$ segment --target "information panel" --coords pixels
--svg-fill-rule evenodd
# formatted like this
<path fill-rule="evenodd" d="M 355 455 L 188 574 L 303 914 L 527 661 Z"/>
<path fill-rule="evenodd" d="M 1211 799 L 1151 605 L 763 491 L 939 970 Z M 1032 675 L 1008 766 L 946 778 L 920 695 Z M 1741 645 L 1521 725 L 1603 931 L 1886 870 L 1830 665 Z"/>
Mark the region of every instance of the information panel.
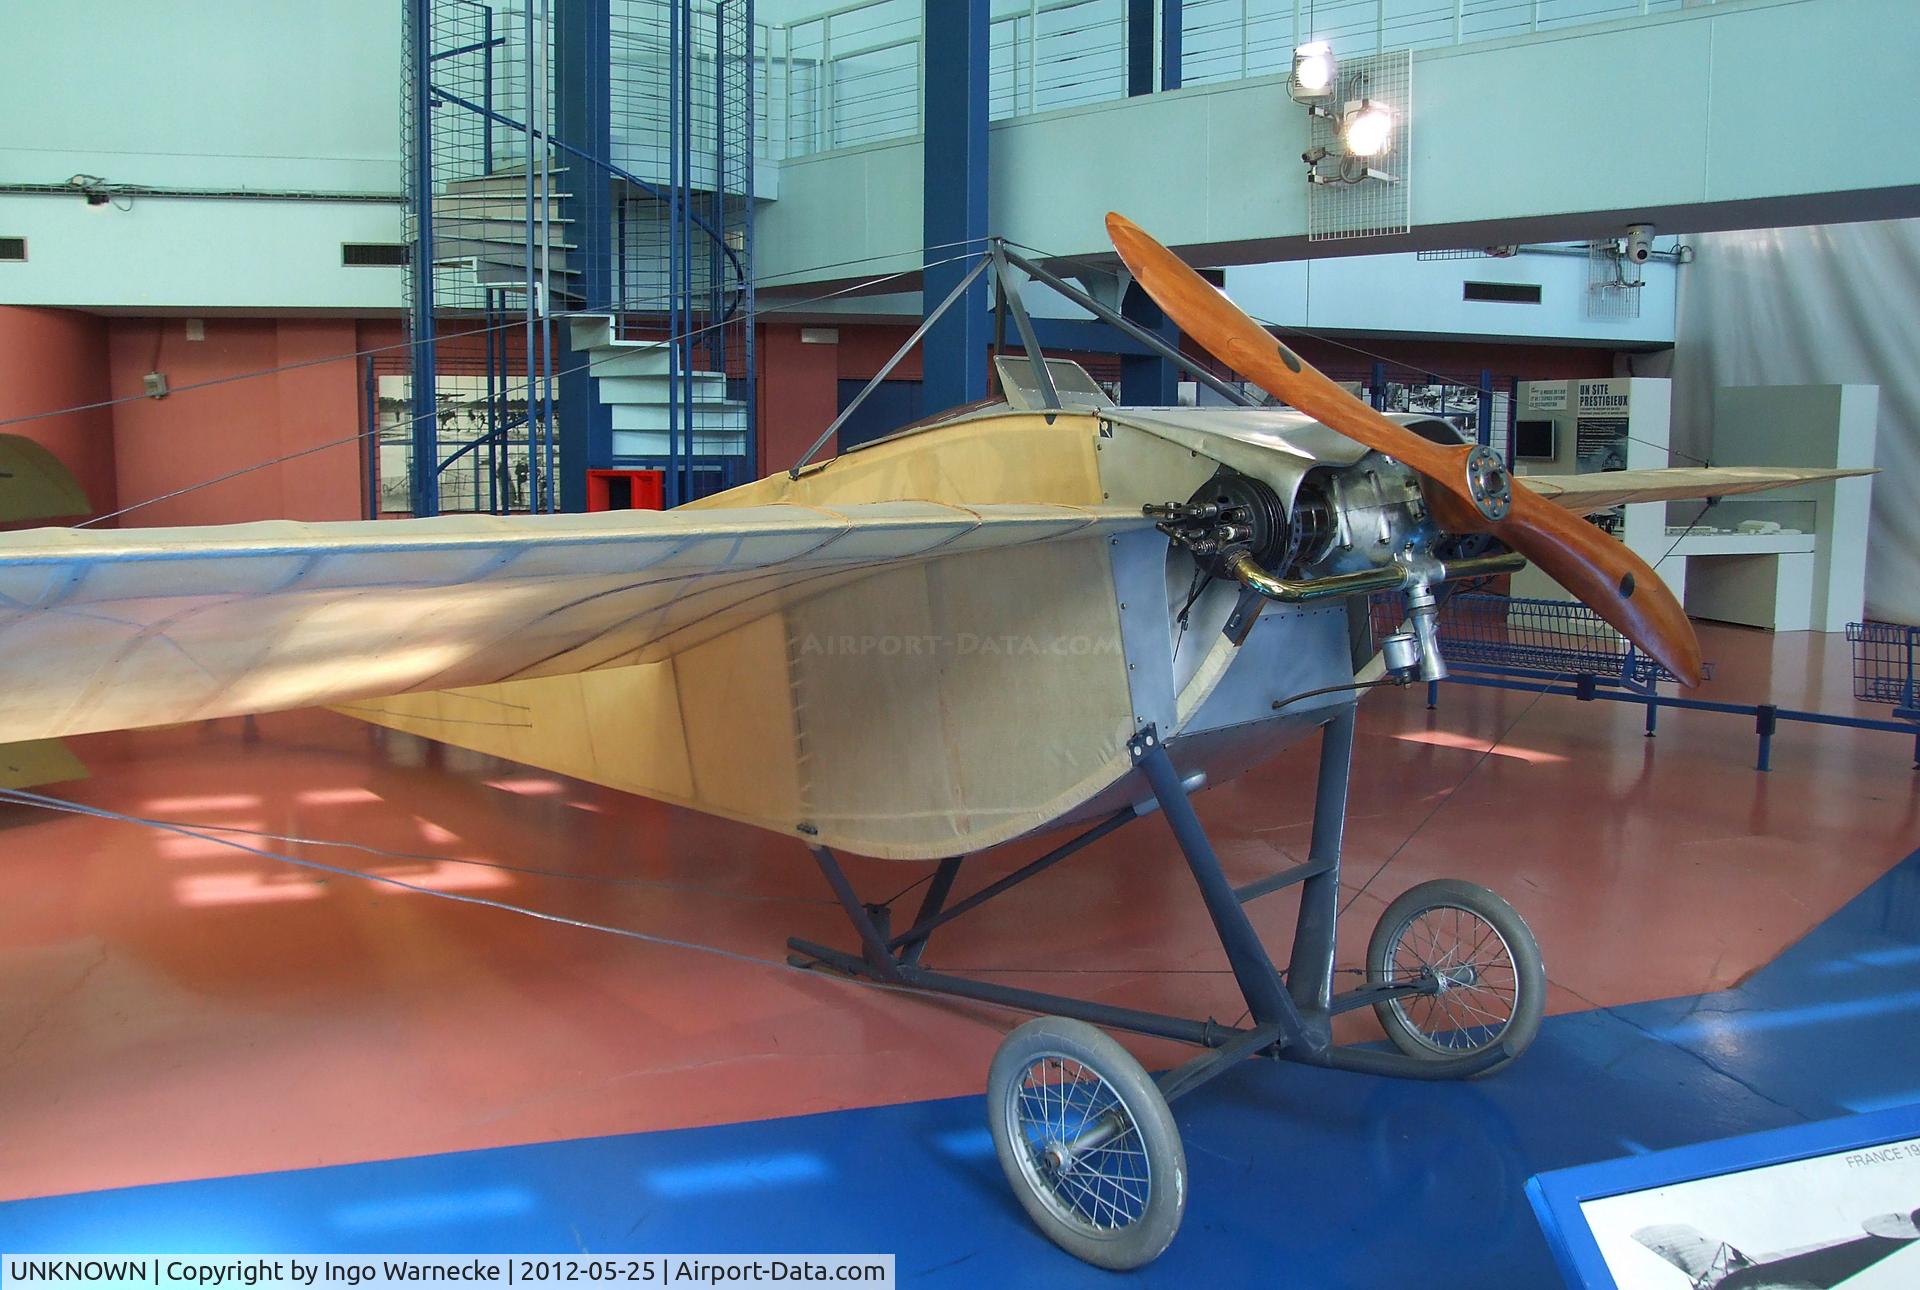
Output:
<path fill-rule="evenodd" d="M 1778 1286 L 1885 1290 L 1920 1287 L 1920 1107 L 1910 1107 L 1542 1174 L 1528 1183 L 1529 1196 L 1569 1286 L 1626 1290 L 1749 1290 Z"/>

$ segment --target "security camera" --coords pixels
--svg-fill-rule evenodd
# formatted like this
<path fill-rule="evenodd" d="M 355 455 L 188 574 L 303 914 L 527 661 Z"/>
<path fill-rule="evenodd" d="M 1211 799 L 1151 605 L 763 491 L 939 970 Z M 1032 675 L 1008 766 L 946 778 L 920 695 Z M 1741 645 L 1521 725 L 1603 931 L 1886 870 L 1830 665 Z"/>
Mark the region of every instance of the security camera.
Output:
<path fill-rule="evenodd" d="M 1653 253 L 1654 227 L 1648 224 L 1634 224 L 1627 226 L 1624 253 L 1624 257 L 1633 264 L 1640 265 L 1646 263 Z"/>

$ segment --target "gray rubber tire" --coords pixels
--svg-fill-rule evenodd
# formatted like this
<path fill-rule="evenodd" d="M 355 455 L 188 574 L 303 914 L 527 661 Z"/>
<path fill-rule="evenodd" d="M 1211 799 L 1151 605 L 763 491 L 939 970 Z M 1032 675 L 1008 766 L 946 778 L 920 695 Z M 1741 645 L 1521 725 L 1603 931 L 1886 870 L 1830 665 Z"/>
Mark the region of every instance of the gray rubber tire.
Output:
<path fill-rule="evenodd" d="M 1439 911 L 1461 911 L 1491 927 L 1505 944 L 1514 970 L 1514 1001 L 1504 1027 L 1464 1046 L 1444 1047 L 1406 1012 L 1407 1005 L 1392 1000 L 1373 1007 L 1390 1041 L 1404 1054 L 1426 1060 L 1447 1061 L 1480 1052 L 1498 1041 L 1510 1050 L 1506 1059 L 1476 1074 L 1478 1078 L 1508 1066 L 1536 1037 L 1544 1014 L 1546 978 L 1537 942 L 1524 921 L 1509 903 L 1484 886 L 1460 880 L 1444 879 L 1421 883 L 1394 900 L 1382 914 L 1369 940 L 1366 963 L 1369 983 L 1391 982 L 1396 947 L 1409 928 L 1424 914 Z"/>
<path fill-rule="evenodd" d="M 1187 1182 L 1184 1152 L 1168 1103 L 1144 1068 L 1114 1038 L 1086 1022 L 1045 1016 L 1019 1026 L 1004 1040 L 991 1065 L 987 1092 L 988 1118 L 997 1157 L 1022 1208 L 1048 1238 L 1072 1255 L 1098 1267 L 1123 1271 L 1140 1267 L 1157 1258 L 1174 1238 L 1184 1215 Z M 1117 1099 L 1145 1159 L 1148 1186 L 1142 1211 L 1125 1224 L 1104 1229 L 1074 1216 L 1068 1194 L 1048 1183 L 1048 1171 L 1030 1146 L 1020 1117 L 1019 1094 L 1031 1066 L 1047 1057 L 1073 1061 L 1100 1079 Z"/>

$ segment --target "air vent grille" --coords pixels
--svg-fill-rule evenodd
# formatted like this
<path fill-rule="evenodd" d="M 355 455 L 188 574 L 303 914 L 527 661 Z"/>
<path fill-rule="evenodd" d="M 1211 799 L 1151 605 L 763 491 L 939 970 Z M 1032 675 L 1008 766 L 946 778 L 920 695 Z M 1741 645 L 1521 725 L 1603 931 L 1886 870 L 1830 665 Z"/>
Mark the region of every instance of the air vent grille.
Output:
<path fill-rule="evenodd" d="M 1483 282 L 1466 281 L 1463 285 L 1463 299 L 1467 301 L 1531 304 L 1542 303 L 1542 286 L 1536 283 Z"/>
<path fill-rule="evenodd" d="M 0 261 L 11 261 L 18 262 L 27 260 L 26 238 L 22 237 L 0 237 Z"/>
<path fill-rule="evenodd" d="M 409 259 L 407 244 L 402 243 L 388 244 L 384 243 L 364 244 L 342 244 L 342 262 L 345 267 L 406 267 Z"/>

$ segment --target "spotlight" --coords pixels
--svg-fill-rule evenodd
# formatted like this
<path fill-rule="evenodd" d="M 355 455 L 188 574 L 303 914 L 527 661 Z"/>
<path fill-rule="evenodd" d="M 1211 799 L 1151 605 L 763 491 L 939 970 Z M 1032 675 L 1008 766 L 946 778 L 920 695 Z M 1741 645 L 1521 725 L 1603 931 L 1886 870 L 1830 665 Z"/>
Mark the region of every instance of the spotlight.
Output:
<path fill-rule="evenodd" d="M 1336 62 L 1328 42 L 1316 41 L 1296 47 L 1293 57 L 1290 87 L 1297 97 L 1323 97 L 1331 93 L 1335 78 Z"/>
<path fill-rule="evenodd" d="M 1343 142 L 1348 155 L 1362 157 L 1375 157 L 1386 151 L 1392 142 L 1395 120 L 1393 112 L 1384 105 L 1362 100 L 1358 107 L 1347 112 L 1342 125 Z"/>

